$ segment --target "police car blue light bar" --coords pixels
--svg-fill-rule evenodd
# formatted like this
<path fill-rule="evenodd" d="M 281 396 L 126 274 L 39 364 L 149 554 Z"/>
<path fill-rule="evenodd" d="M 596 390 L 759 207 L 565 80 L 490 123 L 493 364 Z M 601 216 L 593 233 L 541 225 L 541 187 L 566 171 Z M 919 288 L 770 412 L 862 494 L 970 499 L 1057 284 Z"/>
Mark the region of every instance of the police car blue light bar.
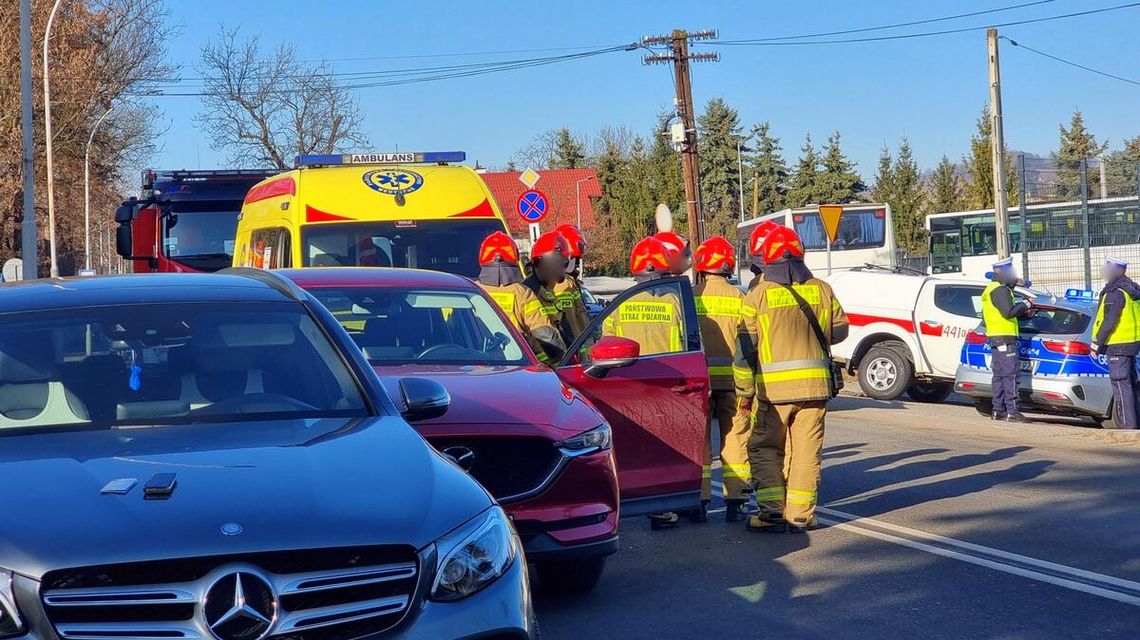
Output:
<path fill-rule="evenodd" d="M 466 153 L 462 151 L 443 151 L 441 152 L 373 152 L 365 153 L 300 155 L 296 157 L 295 166 L 330 166 L 353 165 L 387 165 L 459 163 L 466 161 Z"/>
<path fill-rule="evenodd" d="M 1094 291 L 1074 288 L 1071 288 L 1066 290 L 1065 298 L 1069 300 L 1088 301 L 1090 302 L 1095 300 L 1096 295 Z"/>

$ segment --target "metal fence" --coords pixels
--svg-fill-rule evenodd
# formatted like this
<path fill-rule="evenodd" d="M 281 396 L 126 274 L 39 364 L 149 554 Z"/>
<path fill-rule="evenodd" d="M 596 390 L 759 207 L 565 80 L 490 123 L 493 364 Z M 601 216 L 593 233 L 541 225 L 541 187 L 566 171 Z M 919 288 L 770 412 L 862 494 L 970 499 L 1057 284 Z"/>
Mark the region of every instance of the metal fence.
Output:
<path fill-rule="evenodd" d="M 1018 161 L 1019 203 L 1009 208 L 1011 251 L 1020 254 L 1022 272 L 1029 281 L 1054 291 L 1073 287 L 1090 289 L 1098 278 L 1099 266 L 1108 255 L 1140 265 L 1140 163 L 1115 163 L 1093 160 L 1065 163 L 1044 159 L 1019 156 Z"/>

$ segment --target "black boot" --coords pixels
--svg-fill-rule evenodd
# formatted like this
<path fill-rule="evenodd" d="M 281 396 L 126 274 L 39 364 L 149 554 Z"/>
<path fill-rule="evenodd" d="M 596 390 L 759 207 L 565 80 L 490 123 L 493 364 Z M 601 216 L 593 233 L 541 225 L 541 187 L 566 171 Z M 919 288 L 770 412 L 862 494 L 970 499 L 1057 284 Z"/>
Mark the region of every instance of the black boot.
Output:
<path fill-rule="evenodd" d="M 1019 423 L 1023 424 L 1032 422 L 1032 420 L 1020 413 L 1012 413 L 1007 416 L 1006 421 L 1013 423 Z"/>
<path fill-rule="evenodd" d="M 726 504 L 725 521 L 730 523 L 742 521 L 744 519 L 745 515 L 743 508 L 746 501 L 742 500 L 726 500 Z"/>
<path fill-rule="evenodd" d="M 995 411 L 991 415 L 992 421 L 1006 421 L 1006 414 Z"/>
<path fill-rule="evenodd" d="M 692 511 L 689 514 L 691 522 L 698 523 L 706 523 L 708 520 L 708 507 L 711 501 L 707 500 L 702 500 L 701 503 L 700 508 Z"/>
<path fill-rule="evenodd" d="M 651 530 L 659 530 L 671 528 L 677 525 L 680 519 L 677 513 L 671 512 L 662 512 L 664 513 L 652 514 L 648 516 L 650 522 Z"/>

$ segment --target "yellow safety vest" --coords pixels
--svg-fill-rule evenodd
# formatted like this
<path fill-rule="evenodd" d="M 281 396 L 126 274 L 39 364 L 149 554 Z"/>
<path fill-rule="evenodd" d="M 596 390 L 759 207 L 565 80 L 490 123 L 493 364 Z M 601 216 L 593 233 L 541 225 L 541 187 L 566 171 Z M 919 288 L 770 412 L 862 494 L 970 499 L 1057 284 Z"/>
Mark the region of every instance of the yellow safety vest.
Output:
<path fill-rule="evenodd" d="M 694 299 L 711 383 L 714 390 L 733 390 L 733 358 L 740 325 L 741 310 L 744 294 L 721 276 L 711 275 L 694 288 Z"/>
<path fill-rule="evenodd" d="M 1018 318 L 1005 318 L 992 301 L 992 293 L 1003 285 L 993 280 L 984 290 L 982 296 L 982 305 L 983 319 L 988 337 L 1019 337 L 1019 332 Z"/>
<path fill-rule="evenodd" d="M 1140 317 L 1140 299 L 1134 301 L 1126 291 L 1120 290 L 1120 293 L 1124 296 L 1125 304 L 1117 324 L 1106 341 L 1106 345 L 1125 344 L 1140 342 Z M 1092 332 L 1095 338 L 1103 322 L 1105 308 L 1103 302 L 1103 295 L 1094 321 Z"/>

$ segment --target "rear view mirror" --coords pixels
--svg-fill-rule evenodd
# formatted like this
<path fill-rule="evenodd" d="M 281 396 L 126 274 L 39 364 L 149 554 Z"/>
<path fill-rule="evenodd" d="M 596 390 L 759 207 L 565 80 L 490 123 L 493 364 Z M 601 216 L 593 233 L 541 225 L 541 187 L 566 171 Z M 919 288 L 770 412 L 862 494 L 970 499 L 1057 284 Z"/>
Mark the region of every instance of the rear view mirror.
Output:
<path fill-rule="evenodd" d="M 115 215 L 115 221 L 120 224 L 129 223 L 134 219 L 137 207 L 137 202 L 134 198 L 123 202 L 117 209 Z"/>
<path fill-rule="evenodd" d="M 399 385 L 404 405 L 402 415 L 409 422 L 414 422 L 433 419 L 443 416 L 448 410 L 450 405 L 450 396 L 446 389 L 436 381 L 424 378 L 409 377 L 400 380 Z"/>
<path fill-rule="evenodd" d="M 130 223 L 121 223 L 116 230 L 116 251 L 122 258 L 129 259 L 132 257 L 133 246 L 132 229 Z"/>
<path fill-rule="evenodd" d="M 584 372 L 588 375 L 599 378 L 604 377 L 607 371 L 611 369 L 632 366 L 640 356 L 640 345 L 635 341 L 626 338 L 611 336 L 605 336 L 592 346 L 589 352 L 590 363 Z"/>

